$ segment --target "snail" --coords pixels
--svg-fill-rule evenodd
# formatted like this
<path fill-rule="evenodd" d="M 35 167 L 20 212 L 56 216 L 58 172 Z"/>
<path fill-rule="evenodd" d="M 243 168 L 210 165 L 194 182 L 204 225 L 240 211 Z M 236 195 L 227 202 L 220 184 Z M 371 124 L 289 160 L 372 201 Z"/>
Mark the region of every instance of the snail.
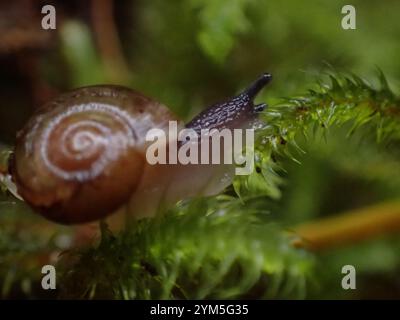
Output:
<path fill-rule="evenodd" d="M 121 207 L 125 207 L 139 217 L 152 215 L 163 206 L 197 194 L 208 195 L 218 193 L 230 183 L 230 178 L 220 179 L 228 173 L 223 166 L 148 165 L 145 156 L 147 143 L 145 139 L 146 132 L 153 128 L 166 129 L 170 120 L 178 120 L 167 107 L 152 99 L 138 92 L 124 87 L 112 85 L 97 85 L 81 88 L 62 94 L 36 111 L 17 135 L 15 147 L 9 161 L 9 171 L 18 193 L 31 208 L 48 219 L 63 224 L 77 224 L 95 221 L 106 217 Z M 204 129 L 239 128 L 251 127 L 266 104 L 254 105 L 253 100 L 257 94 L 271 79 L 271 74 L 263 74 L 246 90 L 232 99 L 211 106 L 192 119 L 186 126 L 180 121 L 182 126 L 196 130 Z"/>

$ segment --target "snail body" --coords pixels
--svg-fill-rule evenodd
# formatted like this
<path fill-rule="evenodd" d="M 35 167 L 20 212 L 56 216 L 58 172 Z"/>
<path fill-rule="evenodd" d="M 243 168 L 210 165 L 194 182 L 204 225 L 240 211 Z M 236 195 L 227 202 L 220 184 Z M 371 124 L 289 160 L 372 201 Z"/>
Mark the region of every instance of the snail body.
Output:
<path fill-rule="evenodd" d="M 131 89 L 110 85 L 100 85 L 80 88 L 61 95 L 37 110 L 17 136 L 14 152 L 9 162 L 9 170 L 13 181 L 16 185 L 18 193 L 33 209 L 52 221 L 65 224 L 73 224 L 89 222 L 104 218 L 123 206 L 127 206 L 128 210 L 138 216 L 145 216 L 153 214 L 163 205 L 175 202 L 180 199 L 198 194 L 212 194 L 219 191 L 227 185 L 229 181 L 210 182 L 220 174 L 225 175 L 230 171 L 224 166 L 148 165 L 145 155 L 148 143 L 145 139 L 146 134 L 150 129 L 157 128 L 168 131 L 169 120 L 177 120 L 180 126 L 184 126 L 165 106 Z M 270 75 L 264 74 L 246 91 L 231 100 L 211 106 L 185 126 L 198 130 L 205 128 L 233 128 L 250 126 L 257 117 L 257 113 L 266 105 L 254 106 L 252 101 L 257 92 L 270 80 Z"/>

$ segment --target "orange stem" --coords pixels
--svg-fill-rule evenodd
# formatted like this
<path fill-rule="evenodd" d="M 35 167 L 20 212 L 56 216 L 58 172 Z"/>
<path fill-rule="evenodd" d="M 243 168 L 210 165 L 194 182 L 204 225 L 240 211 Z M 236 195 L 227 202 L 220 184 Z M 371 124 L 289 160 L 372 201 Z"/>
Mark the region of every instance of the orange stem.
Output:
<path fill-rule="evenodd" d="M 318 251 L 355 243 L 385 234 L 400 232 L 400 201 L 385 203 L 343 213 L 333 217 L 325 218 L 315 222 L 304 223 L 294 228 L 295 233 L 300 236 L 301 240 L 294 245 L 304 247 L 313 251 Z"/>

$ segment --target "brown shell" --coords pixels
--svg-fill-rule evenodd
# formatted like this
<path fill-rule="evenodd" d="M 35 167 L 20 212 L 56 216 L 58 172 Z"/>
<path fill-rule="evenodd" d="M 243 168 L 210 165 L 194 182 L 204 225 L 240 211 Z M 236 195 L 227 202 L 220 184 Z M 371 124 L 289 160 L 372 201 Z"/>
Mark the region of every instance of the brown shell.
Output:
<path fill-rule="evenodd" d="M 145 135 L 150 128 L 167 128 L 169 120 L 175 119 L 166 107 L 132 90 L 117 86 L 101 85 L 81 88 L 62 95 L 38 110 L 18 134 L 14 153 L 10 166 L 13 179 L 17 186 L 18 192 L 28 204 L 48 219 L 64 224 L 82 223 L 100 219 L 113 212 L 128 200 L 137 187 L 141 179 L 145 164 Z"/>

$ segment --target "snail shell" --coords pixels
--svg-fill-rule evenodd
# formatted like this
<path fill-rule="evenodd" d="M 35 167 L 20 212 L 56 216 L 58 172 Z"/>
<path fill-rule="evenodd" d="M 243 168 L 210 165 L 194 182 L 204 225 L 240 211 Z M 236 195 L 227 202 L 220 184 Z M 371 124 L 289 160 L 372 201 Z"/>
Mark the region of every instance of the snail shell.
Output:
<path fill-rule="evenodd" d="M 29 121 L 22 131 L 18 133 L 14 155 L 11 160 L 11 174 L 18 188 L 18 192 L 30 206 L 39 211 L 47 218 L 62 223 L 80 223 L 99 219 L 116 210 L 122 203 L 126 202 L 139 184 L 145 164 L 145 133 L 153 127 L 163 128 L 168 126 L 168 121 L 175 118 L 166 107 L 134 91 L 117 86 L 92 86 L 78 89 L 62 95 L 39 110 Z"/>
<path fill-rule="evenodd" d="M 34 210 L 39 212 L 45 217 L 58 223 L 71 224 L 90 222 L 104 218 L 125 204 L 137 217 L 152 215 L 159 209 L 186 197 L 197 195 L 208 195 L 218 193 L 231 182 L 232 165 L 149 165 L 146 161 L 145 156 L 148 143 L 145 139 L 147 133 L 150 129 L 157 128 L 167 131 L 170 120 L 178 120 L 165 106 L 135 91 L 118 86 L 105 85 L 80 88 L 61 95 L 38 110 L 18 134 L 14 152 L 9 162 L 9 171 L 20 195 Z M 258 112 L 265 108 L 266 104 L 254 105 L 253 100 L 256 95 L 271 79 L 270 74 L 264 74 L 241 94 L 227 101 L 213 105 L 201 113 L 185 126 L 195 130 L 251 127 L 256 120 Z"/>

